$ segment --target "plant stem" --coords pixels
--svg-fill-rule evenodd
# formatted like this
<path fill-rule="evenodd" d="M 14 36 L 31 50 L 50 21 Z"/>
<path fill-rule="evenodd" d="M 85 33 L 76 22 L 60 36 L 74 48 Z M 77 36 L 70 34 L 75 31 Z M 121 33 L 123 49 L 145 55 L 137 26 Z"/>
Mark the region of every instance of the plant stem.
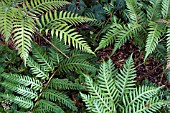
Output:
<path fill-rule="evenodd" d="M 68 56 L 59 49 L 52 43 L 47 39 L 39 33 L 37 31 L 36 33 L 40 36 L 48 43 L 52 46 L 59 52 L 64 56 L 67 58 L 69 58 L 69 56 Z"/>

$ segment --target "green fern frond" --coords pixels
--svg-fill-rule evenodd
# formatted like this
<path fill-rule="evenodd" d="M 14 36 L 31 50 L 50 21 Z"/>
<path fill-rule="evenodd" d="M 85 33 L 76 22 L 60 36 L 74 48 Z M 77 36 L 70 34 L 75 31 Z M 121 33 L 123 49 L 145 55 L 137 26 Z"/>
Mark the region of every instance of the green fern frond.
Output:
<path fill-rule="evenodd" d="M 162 34 L 161 34 L 163 30 L 158 23 L 152 22 L 150 24 L 150 28 L 148 29 L 149 33 L 147 39 L 145 49 L 146 52 L 145 57 L 145 61 L 146 59 L 149 55 L 150 54 L 154 51 L 158 43 L 159 39 L 160 39 Z"/>
<path fill-rule="evenodd" d="M 141 24 L 146 21 L 144 20 L 146 19 L 145 16 L 145 14 L 140 8 L 137 4 L 137 0 L 126 0 L 126 4 L 128 9 L 128 13 L 130 17 L 129 20 L 130 21 L 133 23 Z"/>
<path fill-rule="evenodd" d="M 85 90 L 85 89 L 82 85 L 74 83 L 71 82 L 66 79 L 61 79 L 55 78 L 53 79 L 52 79 L 49 85 L 50 88 L 52 88 L 64 90 L 72 89 L 75 90 Z"/>
<path fill-rule="evenodd" d="M 23 59 L 25 64 L 26 64 L 26 60 L 28 56 L 29 50 L 30 52 L 31 46 L 32 36 L 34 32 L 34 20 L 31 18 L 27 18 L 23 19 L 22 17 L 18 16 L 17 20 L 16 18 L 15 20 L 13 24 L 14 24 L 12 33 L 14 34 L 13 37 L 16 47 L 18 50 L 18 55 L 19 53 L 22 59 Z"/>
<path fill-rule="evenodd" d="M 170 0 L 162 0 L 162 13 L 161 11 L 163 18 L 164 19 L 168 19 L 170 16 Z"/>
<path fill-rule="evenodd" d="M 120 70 L 120 74 L 117 74 L 116 79 L 117 77 L 116 84 L 117 88 L 119 89 L 120 97 L 127 93 L 131 90 L 134 90 L 136 86 L 135 82 L 136 84 L 136 81 L 134 79 L 136 78 L 136 74 L 135 74 L 136 72 L 134 67 L 134 63 L 132 58 L 132 54 L 130 57 L 126 62 L 127 63 L 123 65 L 123 69 Z"/>
<path fill-rule="evenodd" d="M 19 94 L 27 98 L 34 99 L 34 98 L 37 99 L 38 95 L 34 93 L 34 91 L 26 87 L 19 85 L 17 85 L 13 83 L 8 82 L 4 82 L 0 84 L 2 86 L 6 88 Z"/>
<path fill-rule="evenodd" d="M 18 9 L 14 8 L 0 6 L 0 34 L 1 32 L 4 37 L 6 43 L 7 43 L 9 38 L 10 38 L 12 29 L 13 27 L 13 23 L 12 25 L 13 21 L 13 17 L 15 13 L 15 11 Z"/>
<path fill-rule="evenodd" d="M 167 102 L 160 100 L 158 100 L 160 99 L 155 97 L 153 98 L 152 98 L 146 102 L 145 103 L 141 103 L 139 102 L 135 105 L 139 106 L 137 107 L 141 109 L 131 109 L 134 111 L 131 111 L 135 113 L 148 112 L 152 112 L 150 113 L 155 112 L 158 110 L 156 109 L 161 109 L 163 105 L 164 106 Z"/>
<path fill-rule="evenodd" d="M 89 94 L 93 96 L 94 99 L 98 99 L 98 104 L 104 105 L 102 106 L 103 108 L 101 109 L 105 109 L 107 112 L 112 111 L 113 111 L 113 110 L 114 104 L 115 103 L 110 103 L 109 99 L 105 98 L 103 97 L 105 97 L 102 93 L 102 91 L 100 87 L 99 88 L 97 83 L 96 85 L 91 78 L 87 75 L 84 74 L 86 83 L 86 87 L 88 88 Z M 109 105 L 112 104 L 113 106 L 111 106 Z"/>
<path fill-rule="evenodd" d="M 50 32 L 52 37 L 55 35 L 60 38 L 60 40 L 64 39 L 65 44 L 68 43 L 68 45 L 72 45 L 71 44 L 77 49 L 83 50 L 90 53 L 94 54 L 90 47 L 78 32 L 74 31 L 76 30 L 72 28 L 74 26 L 67 23 L 76 24 L 84 22 L 91 20 L 92 19 L 82 17 L 77 15 L 75 17 L 75 14 L 67 13 L 60 12 L 60 14 L 58 18 L 56 11 L 53 18 L 52 12 L 48 14 L 48 12 L 45 16 L 41 16 L 40 18 L 41 19 L 36 21 L 38 25 L 37 29 L 39 32 L 43 32 L 45 29 L 45 32 L 46 34 Z M 52 22 L 52 26 L 51 24 Z M 69 18 L 71 19 L 68 19 Z"/>
<path fill-rule="evenodd" d="M 10 100 L 16 104 L 17 104 L 21 107 L 26 108 L 26 109 L 33 108 L 34 104 L 30 99 L 22 97 L 16 96 L 12 94 L 6 94 L 0 93 L 0 97 L 2 97 L 6 99 Z"/>
<path fill-rule="evenodd" d="M 59 72 L 67 72 L 65 73 L 77 70 L 85 70 L 96 71 L 97 69 L 92 65 L 88 62 L 83 59 L 79 59 L 77 56 L 77 58 L 73 57 L 68 58 L 70 59 L 65 59 L 60 63 L 59 68 Z"/>
<path fill-rule="evenodd" d="M 135 106 L 133 105 L 137 103 L 135 102 L 143 102 L 141 101 L 145 102 L 145 101 L 150 99 L 151 98 L 156 94 L 159 92 L 162 87 L 155 88 L 155 87 L 142 86 L 138 88 L 137 88 L 134 90 L 130 92 L 123 97 L 123 103 L 125 107 L 126 105 L 126 111 L 129 111 L 132 106 Z M 131 98 L 128 97 L 131 96 Z"/>
<path fill-rule="evenodd" d="M 37 105 L 38 107 L 37 107 L 37 111 L 38 109 L 44 109 L 44 111 L 46 111 L 46 112 L 54 112 L 54 113 L 64 113 L 64 111 L 58 106 L 55 103 L 46 100 L 43 100 L 42 99 L 38 101 Z M 36 109 L 35 109 L 36 112 Z M 42 111 L 43 111 L 43 110 Z"/>
<path fill-rule="evenodd" d="M 161 1 L 163 0 L 150 0 L 149 2 L 152 4 L 150 6 L 149 4 L 146 10 L 147 12 L 147 17 L 148 21 L 155 21 L 161 18 Z"/>
<path fill-rule="evenodd" d="M 101 89 L 102 92 L 106 92 L 105 93 L 103 96 L 108 98 L 108 101 L 110 101 L 110 103 L 114 103 L 114 105 L 117 101 L 118 97 L 118 91 L 115 87 L 114 83 L 115 83 L 114 79 L 113 79 L 117 73 L 117 71 L 114 66 L 111 59 L 109 59 L 106 64 L 106 62 L 103 62 L 101 66 L 100 67 L 99 73 L 97 77 L 98 79 L 97 81 L 100 89 Z M 112 98 L 115 97 L 114 99 Z"/>
<path fill-rule="evenodd" d="M 124 27 L 125 28 L 120 31 L 119 32 L 117 36 L 117 38 L 115 42 L 114 49 L 112 53 L 112 54 L 125 43 L 128 41 L 126 40 L 128 40 L 134 36 L 138 34 L 138 32 L 143 30 L 143 27 L 139 24 L 128 24 L 128 26 L 124 26 Z"/>
<path fill-rule="evenodd" d="M 0 76 L 1 76 L 7 80 L 11 82 L 20 84 L 26 86 L 30 86 L 31 88 L 32 89 L 38 91 L 36 90 L 41 90 L 42 88 L 42 83 L 38 80 L 28 76 L 25 76 L 14 74 L 2 73 L 4 74 L 0 74 Z"/>
<path fill-rule="evenodd" d="M 64 94 L 60 92 L 53 90 L 45 90 L 45 92 L 43 92 L 42 97 L 50 101 L 50 100 L 53 101 L 57 101 L 61 103 L 69 108 L 74 111 L 77 111 L 77 107 L 73 104 L 72 100 L 69 99 L 68 96 L 67 96 Z"/>
<path fill-rule="evenodd" d="M 37 62 L 38 62 L 43 69 L 44 72 L 50 72 L 51 70 L 51 73 L 54 69 L 53 63 L 50 59 L 49 57 L 43 49 L 44 48 L 42 48 L 39 46 L 35 44 L 33 44 L 33 48 L 32 53 L 33 51 L 33 57 L 35 57 Z"/>
<path fill-rule="evenodd" d="M 47 73 L 45 73 L 45 71 L 46 69 L 41 67 L 41 66 L 30 57 L 28 57 L 27 61 L 27 65 L 31 68 L 32 74 L 33 74 L 37 77 L 43 79 L 48 79 L 49 78 L 49 74 Z"/>
<path fill-rule="evenodd" d="M 31 0 L 30 3 L 27 1 L 25 1 L 24 5 L 23 3 L 23 8 L 25 12 L 29 15 L 34 16 L 38 15 L 43 14 L 43 13 L 48 11 L 51 10 L 58 8 L 60 8 L 65 5 L 70 4 L 70 3 L 64 0 Z"/>
<path fill-rule="evenodd" d="M 118 32 L 124 28 L 119 24 L 114 23 L 114 24 L 110 26 L 110 27 L 106 33 L 106 35 L 104 35 L 104 36 L 100 42 L 98 47 L 97 47 L 95 51 L 101 49 L 101 48 L 105 48 L 105 47 L 110 45 L 113 44 L 116 39 L 116 36 L 120 33 Z"/>

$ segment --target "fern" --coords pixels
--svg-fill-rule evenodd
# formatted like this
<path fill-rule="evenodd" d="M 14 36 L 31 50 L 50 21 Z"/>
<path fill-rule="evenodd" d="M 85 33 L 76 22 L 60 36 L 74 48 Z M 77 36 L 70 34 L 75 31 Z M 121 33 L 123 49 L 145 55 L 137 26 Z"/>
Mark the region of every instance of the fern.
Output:
<path fill-rule="evenodd" d="M 17 18 L 17 21 L 16 18 L 14 24 L 13 29 L 14 29 L 12 33 L 14 33 L 14 36 L 13 36 L 16 46 L 16 47 L 18 50 L 18 55 L 19 53 L 22 59 L 23 59 L 25 64 L 26 64 L 26 60 L 31 47 L 32 35 L 34 31 L 33 29 L 34 27 L 34 23 L 33 19 L 30 18 L 22 19 L 22 16 L 21 18 Z"/>
<path fill-rule="evenodd" d="M 126 26 L 123 27 L 125 28 L 120 31 L 119 32 L 119 33 L 115 42 L 114 49 L 112 53 L 113 53 L 118 49 L 122 46 L 120 45 L 122 45 L 130 39 L 140 31 L 144 29 L 143 28 L 140 24 L 133 24 L 135 25 L 129 24 L 126 28 Z"/>
<path fill-rule="evenodd" d="M 137 4 L 137 1 L 135 0 L 126 0 L 126 4 L 128 9 L 129 16 L 129 18 L 130 16 L 129 21 L 131 21 L 131 23 L 143 24 L 144 23 L 146 18 L 145 19 L 145 14 Z"/>
<path fill-rule="evenodd" d="M 39 15 L 49 10 L 54 10 L 52 9 L 60 8 L 65 5 L 70 4 L 70 3 L 64 0 L 31 0 L 30 3 L 27 1 L 25 1 L 25 3 L 23 5 L 24 10 L 28 15 L 35 16 Z"/>
<path fill-rule="evenodd" d="M 54 103 L 46 100 L 41 100 L 36 104 L 40 107 L 36 107 L 38 108 L 33 112 L 38 113 L 51 112 L 60 113 L 64 113 L 64 111 L 58 106 Z"/>
<path fill-rule="evenodd" d="M 145 49 L 146 52 L 145 57 L 145 60 L 148 56 L 150 54 L 154 51 L 158 43 L 159 38 L 161 37 L 161 33 L 163 30 L 160 26 L 160 25 L 153 22 L 150 23 L 150 28 L 148 30 L 149 32 L 148 37 L 146 43 L 147 41 Z"/>
<path fill-rule="evenodd" d="M 63 38 L 67 44 L 71 45 L 72 44 L 75 48 L 83 50 L 90 53 L 94 53 L 80 34 L 73 29 L 73 25 L 78 25 L 86 22 L 94 20 L 86 17 L 83 17 L 77 15 L 77 14 L 69 12 L 65 12 L 61 11 L 58 13 L 57 9 L 62 7 L 70 3 L 64 0 L 41 0 L 21 1 L 9 0 L 7 1 L 1 1 L 0 4 L 0 32 L 3 36 L 6 42 L 8 42 L 10 37 L 13 42 L 15 42 L 15 46 L 18 51 L 18 53 L 21 57 L 23 60 L 25 64 L 32 46 L 31 43 L 35 35 L 34 34 L 42 35 L 43 37 L 44 32 L 41 31 L 45 31 L 47 32 L 50 30 L 53 38 L 54 33 L 55 34 L 59 34 L 59 38 L 61 39 Z"/>
<path fill-rule="evenodd" d="M 74 111 L 77 111 L 77 109 L 71 100 L 64 94 L 60 92 L 52 90 L 46 90 L 42 95 L 42 97 L 48 100 L 55 101 L 57 101 L 63 104 Z"/>
<path fill-rule="evenodd" d="M 87 109 L 89 112 L 100 113 L 114 113 L 118 112 L 125 113 L 133 113 L 150 112 L 152 113 L 157 111 L 164 105 L 168 103 L 164 100 L 160 100 L 157 94 L 164 86 L 156 88 L 156 87 L 141 86 L 137 87 L 136 86 L 134 78 L 136 77 L 133 59 L 132 58 L 132 54 L 129 59 L 128 59 L 119 73 L 118 72 L 113 65 L 111 60 L 109 58 L 108 62 L 103 61 L 102 65 L 101 65 L 99 73 L 96 79 L 98 80 L 94 81 L 93 81 L 91 77 L 85 74 L 82 74 L 85 76 L 86 86 L 89 92 L 89 95 L 84 94 L 80 93 L 82 98 L 86 105 Z M 145 105 L 148 103 L 149 107 Z"/>
<path fill-rule="evenodd" d="M 164 19 L 168 19 L 170 16 L 170 10 L 169 12 L 170 6 L 170 1 L 168 0 L 163 0 L 162 3 L 162 13 L 161 11 L 163 18 Z"/>
<path fill-rule="evenodd" d="M 50 88 L 53 88 L 58 90 L 58 89 L 62 90 L 60 89 L 64 90 L 67 90 L 71 89 L 76 90 L 81 89 L 79 90 L 84 90 L 85 88 L 78 84 L 75 84 L 69 81 L 67 80 L 69 79 L 60 79 L 56 78 L 52 80 L 51 81 L 49 85 Z"/>
<path fill-rule="evenodd" d="M 79 16 L 76 14 L 68 12 L 60 12 L 58 16 L 56 11 L 54 11 L 54 17 L 51 12 L 45 14 L 45 16 L 41 16 L 41 17 L 38 21 L 37 19 L 38 27 L 39 31 L 42 32 L 43 30 L 47 33 L 46 34 L 50 31 L 51 31 L 51 36 L 53 37 L 55 35 L 60 38 L 60 40 L 64 39 L 65 44 L 68 43 L 68 45 L 73 45 L 73 47 L 78 48 L 80 49 L 94 54 L 91 50 L 89 46 L 87 44 L 83 39 L 81 35 L 72 28 L 72 25 L 77 25 L 78 24 L 84 22 L 86 22 L 91 20 L 93 19 L 86 18 Z M 55 25 L 58 24 L 57 26 Z M 70 23 L 71 25 L 69 25 Z M 52 23 L 54 24 L 51 24 Z"/>

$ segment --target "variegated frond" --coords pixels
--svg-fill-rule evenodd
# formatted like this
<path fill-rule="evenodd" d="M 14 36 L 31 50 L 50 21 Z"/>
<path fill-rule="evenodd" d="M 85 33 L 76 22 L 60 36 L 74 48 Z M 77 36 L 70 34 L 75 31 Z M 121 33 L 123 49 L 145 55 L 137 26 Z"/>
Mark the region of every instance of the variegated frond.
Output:
<path fill-rule="evenodd" d="M 13 32 L 13 39 L 15 43 L 16 48 L 18 51 L 18 53 L 22 59 L 23 59 L 25 64 L 26 64 L 26 60 L 28 56 L 29 52 L 31 49 L 31 44 L 32 38 L 34 31 L 34 20 L 31 18 L 23 18 L 20 16 L 19 16 L 14 20 L 13 25 L 14 23 L 12 34 Z"/>
<path fill-rule="evenodd" d="M 60 8 L 65 5 L 70 4 L 68 1 L 62 0 L 32 0 L 29 2 L 30 1 L 25 1 L 23 5 L 24 12 L 27 12 L 25 13 L 31 16 L 35 16 L 45 13 L 43 12 L 47 12 L 47 11 L 55 9 Z"/>

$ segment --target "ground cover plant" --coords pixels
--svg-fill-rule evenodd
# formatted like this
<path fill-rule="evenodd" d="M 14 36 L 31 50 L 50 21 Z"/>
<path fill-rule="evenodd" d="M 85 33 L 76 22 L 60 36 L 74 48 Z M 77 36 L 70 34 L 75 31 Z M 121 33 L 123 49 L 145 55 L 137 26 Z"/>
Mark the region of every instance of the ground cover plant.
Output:
<path fill-rule="evenodd" d="M 170 113 L 170 83 L 169 56 L 170 37 L 169 39 L 170 0 L 80 0 L 1 0 L 0 3 L 0 112 L 5 113 L 80 113 L 84 112 L 109 113 Z"/>

